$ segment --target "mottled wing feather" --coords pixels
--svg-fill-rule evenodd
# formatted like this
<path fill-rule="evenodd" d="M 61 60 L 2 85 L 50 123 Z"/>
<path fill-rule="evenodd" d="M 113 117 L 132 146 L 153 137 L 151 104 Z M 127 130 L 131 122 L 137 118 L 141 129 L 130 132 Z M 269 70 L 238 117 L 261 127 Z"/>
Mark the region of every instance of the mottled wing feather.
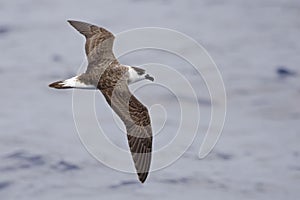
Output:
<path fill-rule="evenodd" d="M 132 95 L 128 88 L 127 84 L 117 84 L 114 88 L 100 89 L 109 104 L 125 124 L 127 132 L 127 136 L 129 145 L 135 166 L 139 179 L 142 183 L 146 180 L 149 170 L 151 161 L 152 143 L 152 133 L 150 117 L 147 109 L 136 97 Z"/>
<path fill-rule="evenodd" d="M 82 34 L 84 35 L 86 39 L 85 48 L 86 53 L 89 63 L 89 67 L 96 65 L 98 61 L 99 62 L 103 61 L 103 59 L 106 59 L 115 60 L 115 58 L 113 53 L 113 49 L 114 36 L 112 33 L 105 29 L 101 27 L 84 22 L 69 20 L 67 21 L 77 30 Z"/>

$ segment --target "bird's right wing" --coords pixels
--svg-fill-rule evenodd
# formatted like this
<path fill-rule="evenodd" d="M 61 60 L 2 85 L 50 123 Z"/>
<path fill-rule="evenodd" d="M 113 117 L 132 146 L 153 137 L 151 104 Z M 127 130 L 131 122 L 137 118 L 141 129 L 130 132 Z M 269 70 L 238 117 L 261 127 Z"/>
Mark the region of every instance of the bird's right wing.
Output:
<path fill-rule="evenodd" d="M 135 166 L 139 179 L 142 183 L 146 180 L 150 167 L 151 160 L 152 144 L 152 133 L 150 117 L 147 109 L 129 90 L 128 85 L 124 83 L 122 84 L 118 84 L 113 88 L 102 89 L 101 91 L 105 97 L 110 106 L 114 110 L 124 123 L 126 127 L 127 133 L 128 142 Z"/>

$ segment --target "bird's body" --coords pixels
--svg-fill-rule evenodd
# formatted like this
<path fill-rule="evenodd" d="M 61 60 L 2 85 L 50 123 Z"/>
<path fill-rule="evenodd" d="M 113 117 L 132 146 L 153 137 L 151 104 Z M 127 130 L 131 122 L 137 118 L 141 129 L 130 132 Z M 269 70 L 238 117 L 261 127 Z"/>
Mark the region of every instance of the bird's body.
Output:
<path fill-rule="evenodd" d="M 126 79 L 128 85 L 146 79 L 152 80 L 154 79 L 147 74 L 145 74 L 145 70 L 135 67 L 133 67 L 125 65 L 115 64 L 115 66 L 111 67 L 105 71 L 103 73 L 103 78 L 97 76 L 102 72 L 96 73 L 98 72 L 92 72 L 96 74 L 94 76 L 91 72 L 89 73 L 84 73 L 78 76 L 75 76 L 66 80 L 53 83 L 50 87 L 53 87 L 57 89 L 64 89 L 68 87 L 70 88 L 87 89 L 93 90 L 98 89 L 102 87 L 106 87 L 111 84 L 113 85 L 113 82 L 116 81 L 116 82 L 122 78 L 122 77 Z M 96 81 L 93 81 L 89 78 L 94 77 Z M 100 82 L 97 83 L 97 80 L 100 80 Z M 114 74 L 111 77 L 110 74 Z M 140 72 L 143 71 L 143 73 Z M 105 86 L 102 85 L 107 85 Z"/>
<path fill-rule="evenodd" d="M 62 81 L 58 81 L 51 84 L 48 86 L 58 89 L 65 89 L 70 88 L 100 90 L 108 103 L 121 119 L 123 121 L 127 131 L 127 137 L 130 149 L 139 179 L 143 183 L 146 179 L 150 168 L 152 147 L 152 133 L 150 117 L 147 108 L 129 91 L 128 84 L 147 79 L 153 81 L 154 79 L 142 69 L 120 64 L 114 55 L 112 50 L 114 38 L 113 34 L 103 28 L 83 22 L 75 21 L 68 21 L 71 25 L 86 37 L 85 49 L 87 54 L 88 64 L 86 72 L 82 74 Z"/>

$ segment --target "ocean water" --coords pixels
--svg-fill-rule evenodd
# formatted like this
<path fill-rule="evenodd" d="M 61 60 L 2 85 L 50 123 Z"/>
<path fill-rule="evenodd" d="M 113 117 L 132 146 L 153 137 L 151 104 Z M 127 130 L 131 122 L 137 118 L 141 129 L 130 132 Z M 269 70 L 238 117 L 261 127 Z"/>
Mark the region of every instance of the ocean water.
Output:
<path fill-rule="evenodd" d="M 300 169 L 300 125 L 300 81 L 299 77 L 300 53 L 300 2 L 295 0 L 240 1 L 236 0 L 174 1 L 165 0 L 155 1 L 145 1 L 127 0 L 122 2 L 104 1 L 53 1 L 38 0 L 8 1 L 0 0 L 0 83 L 1 87 L 0 138 L 0 199 L 101 199 L 170 199 L 195 198 L 216 199 L 299 199 Z M 83 37 L 71 28 L 67 23 L 68 18 L 92 22 L 107 28 L 116 34 L 130 29 L 146 27 L 160 27 L 177 30 L 187 35 L 203 45 L 217 65 L 223 78 L 227 96 L 227 113 L 225 125 L 220 139 L 212 152 L 204 159 L 198 159 L 198 152 L 210 119 L 210 108 L 216 102 L 210 102 L 209 94 L 201 77 L 195 75 L 189 64 L 180 58 L 162 51 L 148 50 L 133 52 L 120 58 L 122 63 L 137 66 L 148 63 L 145 68 L 153 72 L 158 81 L 163 77 L 158 66 L 150 63 L 161 63 L 177 70 L 198 88 L 196 95 L 201 111 L 201 118 L 198 133 L 191 147 L 173 164 L 150 174 L 145 184 L 140 184 L 135 174 L 121 172 L 110 168 L 99 162 L 88 153 L 79 138 L 73 119 L 71 90 L 59 91 L 48 88 L 49 83 L 75 75 L 84 61 Z M 180 120 L 178 106 L 172 93 L 149 84 L 144 91 L 136 90 L 136 95 L 148 106 L 157 103 L 164 105 L 169 116 L 163 125 L 164 113 L 159 107 L 153 107 L 152 113 L 154 130 L 159 133 L 155 138 L 154 148 L 160 149 L 176 136 L 175 131 Z M 95 93 L 95 104 L 97 119 L 102 122 L 104 130 L 113 130 L 109 137 L 116 145 L 126 148 L 127 142 L 125 137 L 115 124 L 108 106 L 101 94 Z M 176 88 L 185 89 L 173 76 L 167 78 Z M 194 52 L 174 41 L 174 47 L 184 52 Z M 188 102 L 191 97 L 182 95 Z M 87 126 L 90 119 L 86 119 Z"/>

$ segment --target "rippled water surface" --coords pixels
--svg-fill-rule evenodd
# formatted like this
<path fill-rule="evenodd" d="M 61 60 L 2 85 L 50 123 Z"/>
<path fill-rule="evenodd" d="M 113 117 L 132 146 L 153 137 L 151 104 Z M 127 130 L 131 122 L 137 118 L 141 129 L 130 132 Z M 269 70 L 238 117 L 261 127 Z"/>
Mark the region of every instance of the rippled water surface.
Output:
<path fill-rule="evenodd" d="M 201 1 L 144 1 L 128 0 L 117 3 L 113 1 L 71 1 L 1 0 L 0 5 L 0 83 L 1 87 L 0 100 L 1 104 L 0 123 L 0 199 L 50 199 L 184 199 L 299 199 L 300 169 L 300 78 L 300 27 L 299 23 L 300 11 L 300 1 L 285 0 L 247 1 L 230 0 L 226 1 L 211 0 Z M 141 52 L 134 52 L 121 58 L 122 63 L 130 65 L 140 65 L 144 63 L 161 63 L 173 67 L 199 87 L 197 96 L 202 116 L 198 134 L 194 143 L 180 159 L 170 166 L 150 174 L 145 184 L 141 185 L 134 174 L 123 173 L 109 168 L 95 160 L 85 149 L 80 141 L 74 124 L 72 110 L 72 91 L 55 91 L 46 86 L 51 82 L 75 75 L 84 58 L 83 38 L 66 23 L 67 18 L 87 21 L 102 25 L 115 33 L 138 27 L 165 27 L 185 33 L 204 46 L 218 66 L 223 77 L 227 93 L 228 107 L 226 123 L 221 137 L 213 152 L 203 160 L 199 160 L 197 155 L 210 115 L 209 111 L 211 106 L 209 95 L 201 78 L 195 76 L 188 63 L 168 53 L 148 50 Z M 175 136 L 174 130 L 178 124 L 175 98 L 163 90 L 153 90 L 150 86 L 143 91 L 136 91 L 139 98 L 148 105 L 158 101 L 169 106 L 170 117 L 165 128 L 155 139 L 155 148 L 162 147 Z M 96 94 L 96 106 L 98 119 L 105 124 L 103 129 L 116 130 L 108 137 L 119 146 L 127 147 L 126 138 L 115 125 L 110 110 L 101 94 Z M 161 111 L 153 109 L 153 121 L 155 130 L 161 126 Z M 186 52 L 190 51 L 178 44 L 178 48 Z M 181 85 L 174 80 L 176 87 L 184 90 Z M 163 76 L 157 73 L 156 78 Z M 189 97 L 185 97 L 185 101 L 189 101 Z"/>

